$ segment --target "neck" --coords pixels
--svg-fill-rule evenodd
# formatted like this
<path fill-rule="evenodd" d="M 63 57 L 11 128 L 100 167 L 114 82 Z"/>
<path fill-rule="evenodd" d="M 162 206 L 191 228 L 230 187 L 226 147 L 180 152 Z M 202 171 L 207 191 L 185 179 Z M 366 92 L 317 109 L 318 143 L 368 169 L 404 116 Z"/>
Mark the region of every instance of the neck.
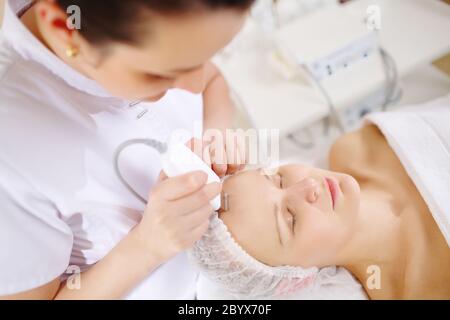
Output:
<path fill-rule="evenodd" d="M 340 253 L 338 265 L 345 267 L 358 279 L 365 289 L 367 293 L 371 298 L 382 297 L 394 297 L 399 294 L 403 285 L 400 280 L 403 279 L 402 273 L 405 269 L 404 257 L 405 251 L 402 245 L 404 236 L 401 230 L 401 220 L 397 211 L 389 199 L 389 195 L 369 190 L 361 190 L 361 196 L 360 213 L 355 223 L 355 233 L 352 239 L 348 243 L 347 247 Z"/>

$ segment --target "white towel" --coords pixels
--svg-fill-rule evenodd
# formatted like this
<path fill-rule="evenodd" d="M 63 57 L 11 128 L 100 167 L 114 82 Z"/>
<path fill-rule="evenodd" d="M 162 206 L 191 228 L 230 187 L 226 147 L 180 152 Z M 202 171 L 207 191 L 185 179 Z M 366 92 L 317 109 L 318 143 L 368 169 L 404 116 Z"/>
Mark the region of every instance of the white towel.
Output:
<path fill-rule="evenodd" d="M 398 157 L 406 171 L 425 201 L 448 244 L 450 247 L 450 94 L 446 96 L 422 105 L 406 107 L 399 110 L 385 113 L 375 113 L 368 116 L 366 120 L 377 125 Z"/>

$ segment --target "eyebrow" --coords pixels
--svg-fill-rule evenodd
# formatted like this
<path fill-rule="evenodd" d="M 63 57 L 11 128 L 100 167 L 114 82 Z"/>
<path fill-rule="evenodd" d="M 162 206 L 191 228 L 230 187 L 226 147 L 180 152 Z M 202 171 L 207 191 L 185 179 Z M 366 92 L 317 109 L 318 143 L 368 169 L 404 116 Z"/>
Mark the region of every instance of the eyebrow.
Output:
<path fill-rule="evenodd" d="M 273 179 L 270 178 L 269 175 L 263 172 L 263 168 L 262 170 L 261 168 L 260 173 L 261 174 L 272 184 L 276 186 L 276 184 L 273 180 Z"/>
<path fill-rule="evenodd" d="M 270 178 L 266 173 L 265 174 L 262 168 L 261 170 L 260 168 L 259 173 L 265 177 L 269 182 L 273 184 L 273 182 Z"/>

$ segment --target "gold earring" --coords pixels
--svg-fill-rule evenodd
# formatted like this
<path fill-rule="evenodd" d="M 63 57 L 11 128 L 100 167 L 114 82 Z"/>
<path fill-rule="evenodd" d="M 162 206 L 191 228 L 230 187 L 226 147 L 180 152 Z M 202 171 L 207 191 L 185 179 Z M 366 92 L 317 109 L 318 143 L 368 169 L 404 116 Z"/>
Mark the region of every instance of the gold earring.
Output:
<path fill-rule="evenodd" d="M 66 50 L 66 56 L 70 58 L 73 58 L 77 56 L 79 52 L 78 49 L 72 46 L 69 46 Z"/>

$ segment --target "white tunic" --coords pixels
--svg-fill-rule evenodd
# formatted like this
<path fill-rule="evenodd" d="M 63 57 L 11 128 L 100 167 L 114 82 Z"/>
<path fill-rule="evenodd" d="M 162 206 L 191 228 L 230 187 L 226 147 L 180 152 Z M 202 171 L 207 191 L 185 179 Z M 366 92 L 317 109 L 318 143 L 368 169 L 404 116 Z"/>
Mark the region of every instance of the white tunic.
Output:
<path fill-rule="evenodd" d="M 144 207 L 120 182 L 113 171 L 113 155 L 116 147 L 126 140 L 134 138 L 154 138 L 165 142 L 174 130 L 181 129 L 189 130 L 191 136 L 200 136 L 202 123 L 202 97 L 179 90 L 172 90 L 159 102 L 131 107 L 129 102 L 111 96 L 97 84 L 69 67 L 43 46 L 26 28 L 16 16 L 30 1 L 9 0 L 6 7 L 4 24 L 0 37 L 0 295 L 13 294 L 39 287 L 64 274 L 69 266 L 75 266 L 84 271 L 101 259 L 140 221 Z M 147 299 L 190 299 L 195 297 L 196 272 L 189 266 L 186 254 L 180 254 L 150 275 L 128 298 Z M 146 197 L 161 170 L 158 155 L 143 145 L 128 148 L 121 158 L 120 164 L 125 176 L 142 196 Z M 139 120 L 137 116 L 145 107 L 149 112 Z"/>

